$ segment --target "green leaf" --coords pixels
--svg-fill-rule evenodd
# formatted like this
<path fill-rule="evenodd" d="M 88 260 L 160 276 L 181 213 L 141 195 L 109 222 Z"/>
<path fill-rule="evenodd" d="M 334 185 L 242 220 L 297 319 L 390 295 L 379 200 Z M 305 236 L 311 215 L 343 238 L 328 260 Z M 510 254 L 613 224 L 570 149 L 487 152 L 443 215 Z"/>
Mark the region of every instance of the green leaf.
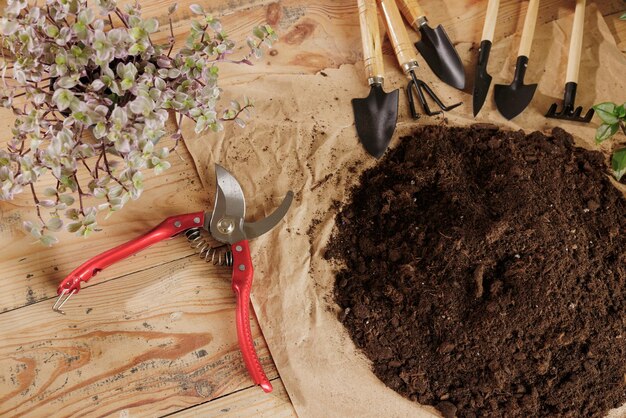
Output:
<path fill-rule="evenodd" d="M 204 11 L 202 7 L 200 5 L 196 4 L 191 4 L 190 7 L 191 12 L 198 15 L 204 15 Z"/>
<path fill-rule="evenodd" d="M 42 235 L 42 229 L 39 227 L 31 227 L 33 228 L 29 231 L 32 236 L 36 239 L 40 239 Z"/>
<path fill-rule="evenodd" d="M 47 188 L 43 190 L 43 195 L 48 197 L 52 197 L 57 195 L 57 190 L 54 188 Z"/>
<path fill-rule="evenodd" d="M 619 19 L 622 20 L 626 20 L 626 13 L 622 14 L 624 15 L 621 15 Z"/>
<path fill-rule="evenodd" d="M 71 206 L 74 202 L 75 200 L 73 196 L 69 194 L 62 194 L 64 195 L 60 195 L 59 198 L 60 201 L 68 206 Z"/>
<path fill-rule="evenodd" d="M 77 80 L 71 77 L 62 77 L 61 78 L 57 80 L 57 85 L 62 88 L 67 89 L 73 88 L 77 84 Z"/>
<path fill-rule="evenodd" d="M 46 224 L 46 226 L 49 230 L 54 231 L 59 231 L 63 225 L 63 221 L 60 218 L 56 217 L 52 217 L 54 218 L 50 218 Z"/>
<path fill-rule="evenodd" d="M 39 240 L 41 244 L 48 247 L 52 246 L 54 244 L 58 243 L 58 239 L 54 236 L 46 234 L 47 235 L 42 235 Z"/>
<path fill-rule="evenodd" d="M 261 39 L 265 38 L 265 33 L 262 28 L 261 26 L 255 26 L 253 30 L 252 28 L 252 34 L 258 38 Z"/>
<path fill-rule="evenodd" d="M 45 29 L 46 34 L 50 37 L 54 38 L 59 34 L 59 30 L 56 26 L 52 25 L 47 25 Z"/>
<path fill-rule="evenodd" d="M 82 223 L 80 222 L 76 222 L 74 223 L 70 223 L 67 227 L 68 232 L 72 233 L 76 232 L 82 227 Z"/>
<path fill-rule="evenodd" d="M 613 154 L 612 159 L 612 165 L 613 173 L 616 179 L 620 181 L 622 177 L 626 174 L 626 148 L 617 151 Z"/>
<path fill-rule="evenodd" d="M 595 139 L 597 144 L 601 143 L 611 137 L 617 132 L 618 128 L 618 124 L 616 123 L 612 124 L 604 123 L 597 128 Z"/>
<path fill-rule="evenodd" d="M 626 103 L 625 103 L 621 105 L 617 107 L 616 106 L 615 112 L 616 116 L 621 119 L 625 119 L 624 118 L 626 115 Z"/>
<path fill-rule="evenodd" d="M 145 30 L 149 33 L 153 33 L 157 31 L 158 27 L 158 22 L 155 18 L 150 18 L 144 21 L 144 26 Z"/>
<path fill-rule="evenodd" d="M 241 128 L 245 128 L 246 126 L 246 124 L 244 120 L 240 118 L 235 118 L 234 120 L 235 124 L 236 124 Z"/>
<path fill-rule="evenodd" d="M 618 119 L 615 112 L 616 110 L 616 104 L 609 102 L 606 102 L 593 106 L 593 108 L 604 123 L 608 124 L 612 124 L 616 123 Z"/>
<path fill-rule="evenodd" d="M 154 173 L 157 175 L 161 174 L 164 171 L 171 167 L 171 165 L 169 162 L 165 161 L 162 161 L 155 165 L 154 169 Z"/>
<path fill-rule="evenodd" d="M 79 211 L 76 209 L 69 209 L 65 211 L 65 217 L 71 220 L 75 220 L 75 221 L 79 219 Z"/>
<path fill-rule="evenodd" d="M 129 54 L 132 55 L 137 55 L 145 51 L 145 46 L 139 43 L 135 43 L 130 47 L 129 52 Z"/>
<path fill-rule="evenodd" d="M 34 228 L 34 224 L 30 221 L 24 221 L 23 224 L 23 228 L 26 232 L 30 233 L 33 228 Z"/>
<path fill-rule="evenodd" d="M 54 92 L 52 100 L 56 105 L 59 111 L 62 111 L 70 107 L 72 101 L 76 100 L 74 94 L 70 91 L 66 89 L 60 88 Z"/>
<path fill-rule="evenodd" d="M 133 186 L 137 189 L 142 189 L 143 187 L 143 177 L 142 173 L 138 171 L 133 174 L 132 179 Z"/>

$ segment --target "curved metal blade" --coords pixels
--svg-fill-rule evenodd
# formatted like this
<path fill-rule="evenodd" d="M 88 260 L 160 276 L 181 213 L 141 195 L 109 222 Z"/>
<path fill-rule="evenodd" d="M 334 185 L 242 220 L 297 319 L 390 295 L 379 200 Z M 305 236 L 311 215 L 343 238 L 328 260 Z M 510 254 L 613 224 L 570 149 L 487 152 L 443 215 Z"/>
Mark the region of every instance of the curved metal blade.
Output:
<path fill-rule="evenodd" d="M 522 55 L 518 57 L 516 67 L 514 78 L 510 85 L 495 84 L 494 89 L 494 99 L 498 110 L 504 117 L 510 120 L 521 113 L 527 107 L 531 101 L 537 88 L 537 84 L 528 85 L 524 84 L 524 78 L 528 62 L 528 57 Z"/>
<path fill-rule="evenodd" d="M 294 195 L 292 191 L 289 191 L 278 208 L 269 216 L 259 221 L 248 223 L 244 223 L 244 231 L 247 239 L 252 239 L 264 234 L 276 226 L 281 219 L 285 216 L 293 200 Z"/>
<path fill-rule="evenodd" d="M 492 78 L 487 71 L 487 67 L 492 43 L 488 40 L 483 40 L 480 45 L 478 55 L 473 92 L 473 113 L 476 117 L 485 102 Z"/>
<path fill-rule="evenodd" d="M 367 152 L 376 158 L 380 158 L 384 153 L 388 146 L 396 126 L 398 114 L 399 91 L 397 90 L 387 93 L 382 89 L 382 84 L 374 83 L 371 87 L 369 95 L 365 98 L 358 98 L 352 99 L 352 103 L 355 120 L 355 124 L 358 136 Z"/>
<path fill-rule="evenodd" d="M 443 27 L 439 24 L 434 30 L 426 24 L 422 24 L 419 28 L 421 39 L 415 45 L 418 50 L 433 72 L 444 82 L 458 89 L 462 90 L 465 86 L 465 70 L 462 62 L 457 52 Z"/>
<path fill-rule="evenodd" d="M 213 237 L 222 242 L 233 243 L 245 238 L 243 230 L 243 220 L 245 216 L 245 200 L 243 192 L 240 185 L 233 175 L 220 165 L 215 164 L 217 182 L 217 187 L 214 208 L 211 218 L 210 225 L 210 231 Z"/>

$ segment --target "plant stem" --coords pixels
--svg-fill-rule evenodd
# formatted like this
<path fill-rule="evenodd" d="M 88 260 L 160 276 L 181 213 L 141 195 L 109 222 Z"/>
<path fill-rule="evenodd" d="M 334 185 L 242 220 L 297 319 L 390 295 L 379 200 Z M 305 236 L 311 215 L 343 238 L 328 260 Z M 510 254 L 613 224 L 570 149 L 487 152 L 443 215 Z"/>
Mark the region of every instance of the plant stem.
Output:
<path fill-rule="evenodd" d="M 105 146 L 103 143 L 102 150 L 102 154 L 105 166 L 104 168 L 108 175 L 115 181 L 127 192 L 128 192 L 128 190 L 126 186 L 111 172 L 109 164 L 106 155 L 106 151 Z"/>
<path fill-rule="evenodd" d="M 170 47 L 168 51 L 167 55 L 169 58 L 172 51 L 174 46 L 175 40 L 173 29 L 172 19 L 170 15 L 169 20 L 170 32 L 171 36 L 170 41 Z"/>
<path fill-rule="evenodd" d="M 84 217 L 85 215 L 83 203 L 83 192 L 80 185 L 75 171 L 73 175 L 75 182 L 76 182 L 78 191 L 79 199 L 80 212 Z"/>
<path fill-rule="evenodd" d="M 245 109 L 253 107 L 251 104 L 248 104 L 243 107 L 231 118 L 220 118 L 220 121 L 228 121 L 237 119 L 237 118 Z"/>
<path fill-rule="evenodd" d="M 129 28 L 129 25 L 126 21 L 126 20 L 121 11 L 117 6 L 114 11 L 126 28 Z"/>
<path fill-rule="evenodd" d="M 34 186 L 32 182 L 30 183 L 29 183 L 34 202 L 35 202 L 37 215 L 40 220 L 44 226 L 45 228 L 45 222 L 42 217 L 39 205 L 39 200 L 36 194 Z"/>

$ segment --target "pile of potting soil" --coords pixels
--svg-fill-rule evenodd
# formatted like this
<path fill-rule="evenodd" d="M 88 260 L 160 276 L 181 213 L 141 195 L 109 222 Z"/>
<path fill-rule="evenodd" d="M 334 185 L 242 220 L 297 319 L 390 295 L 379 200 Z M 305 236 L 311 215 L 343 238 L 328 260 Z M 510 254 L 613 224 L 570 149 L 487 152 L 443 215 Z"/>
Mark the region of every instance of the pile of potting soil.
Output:
<path fill-rule="evenodd" d="M 336 278 L 335 297 L 342 310 L 340 318 L 358 347 L 371 359 L 374 372 L 386 385 L 414 401 L 436 406 L 444 416 L 535 417 L 547 416 L 598 417 L 626 402 L 626 199 L 609 181 L 602 154 L 574 147 L 570 134 L 556 128 L 550 138 L 538 133 L 508 132 L 490 128 L 449 128 L 432 125 L 406 138 L 375 167 L 364 173 L 349 202 L 336 217 L 336 230 L 326 254 L 344 265 Z"/>

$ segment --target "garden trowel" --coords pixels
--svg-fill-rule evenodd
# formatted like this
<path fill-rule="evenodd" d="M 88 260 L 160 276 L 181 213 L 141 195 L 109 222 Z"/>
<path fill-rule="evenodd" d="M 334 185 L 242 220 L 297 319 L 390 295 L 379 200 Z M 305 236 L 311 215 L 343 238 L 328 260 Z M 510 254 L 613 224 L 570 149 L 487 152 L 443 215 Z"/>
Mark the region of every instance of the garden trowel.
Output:
<path fill-rule="evenodd" d="M 514 78 L 510 85 L 505 85 L 499 84 L 494 86 L 494 96 L 497 108 L 502 115 L 509 120 L 520 114 L 528 105 L 532 99 L 538 84 L 524 85 L 524 78 L 527 66 L 537 19 L 539 4 L 539 0 L 530 0 L 525 18 L 522 35 L 520 43 Z"/>
<path fill-rule="evenodd" d="M 478 114 L 484 103 L 492 80 L 491 76 L 487 71 L 487 67 L 494 34 L 500 0 L 489 0 L 479 49 L 475 75 L 475 79 L 473 89 L 473 113 L 475 117 Z"/>
<path fill-rule="evenodd" d="M 397 0 L 398 6 L 402 13 L 412 26 L 420 33 L 421 37 L 420 41 L 416 42 L 415 46 L 434 73 L 444 82 L 458 89 L 463 89 L 465 85 L 465 71 L 461 60 L 459 56 L 447 34 L 441 25 L 438 26 L 434 29 L 430 27 L 424 11 L 419 4 L 417 0 Z"/>
<path fill-rule="evenodd" d="M 384 92 L 383 88 L 384 76 L 384 71 L 381 39 L 378 20 L 376 0 L 358 0 L 359 15 L 363 49 L 365 71 L 368 78 L 368 82 L 371 87 L 370 94 L 365 98 L 354 98 L 352 102 L 357 133 L 364 147 L 372 156 L 379 158 L 383 155 L 390 141 L 396 126 L 398 110 L 399 93 L 397 89 L 389 93 Z"/>

